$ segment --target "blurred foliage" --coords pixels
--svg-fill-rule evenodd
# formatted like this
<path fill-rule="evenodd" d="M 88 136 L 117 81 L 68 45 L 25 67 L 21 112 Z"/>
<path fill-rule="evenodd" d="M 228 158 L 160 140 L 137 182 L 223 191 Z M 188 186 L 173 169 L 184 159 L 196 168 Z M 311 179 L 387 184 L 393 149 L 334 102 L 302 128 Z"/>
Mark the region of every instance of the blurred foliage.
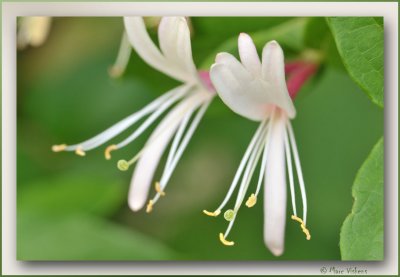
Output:
<path fill-rule="evenodd" d="M 61 143 L 74 143 L 93 136 L 175 86 L 177 82 L 151 68 L 133 52 L 125 76 L 113 81 L 107 74 L 108 67 L 113 63 L 118 50 L 123 27 L 121 18 L 55 18 L 47 41 L 41 48 L 30 48 L 17 54 L 17 203 L 17 258 L 23 260 L 140 260 L 144 259 L 229 260 L 340 260 L 339 241 L 340 226 L 352 208 L 351 186 L 357 171 L 375 143 L 383 135 L 383 111 L 373 104 L 344 71 L 332 37 L 326 32 L 326 39 L 312 42 L 312 38 L 302 38 L 313 20 L 274 17 L 232 18 L 191 18 L 193 26 L 192 40 L 194 60 L 198 65 L 206 63 L 226 40 L 235 41 L 239 32 L 280 34 L 278 30 L 292 22 L 299 22 L 291 27 L 303 30 L 290 38 L 303 40 L 298 48 L 283 45 L 288 58 L 295 58 L 308 47 L 316 49 L 323 43 L 324 61 L 317 76 L 302 89 L 295 101 L 297 116 L 293 122 L 306 182 L 309 204 L 308 225 L 312 235 L 312 241 L 306 241 L 297 224 L 287 217 L 286 248 L 283 256 L 276 258 L 264 246 L 262 233 L 263 224 L 262 201 L 252 209 L 242 208 L 229 238 L 235 241 L 235 247 L 225 247 L 218 241 L 218 233 L 226 229 L 227 223 L 221 218 L 210 218 L 203 215 L 202 210 L 215 208 L 225 195 L 234 173 L 257 125 L 233 113 L 218 99 L 214 100 L 183 156 L 167 187 L 167 196 L 158 203 L 151 214 L 130 212 L 126 202 L 131 171 L 119 172 L 115 165 L 119 158 L 131 158 L 141 147 L 150 131 L 132 144 L 115 153 L 111 161 L 103 160 L 103 149 L 91 151 L 83 158 L 67 153 L 51 153 L 51 145 Z M 274 38 L 266 36 L 265 42 Z"/>

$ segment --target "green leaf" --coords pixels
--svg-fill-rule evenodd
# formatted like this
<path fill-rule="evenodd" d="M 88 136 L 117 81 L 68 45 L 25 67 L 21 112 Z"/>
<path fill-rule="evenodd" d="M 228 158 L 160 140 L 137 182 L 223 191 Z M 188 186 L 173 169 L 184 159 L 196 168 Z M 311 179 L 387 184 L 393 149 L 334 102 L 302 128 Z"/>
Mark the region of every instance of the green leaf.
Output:
<path fill-rule="evenodd" d="M 384 148 L 383 139 L 382 137 L 374 147 L 369 156 L 360 169 L 355 180 L 352 193 L 355 200 L 351 214 L 345 220 L 342 227 L 340 237 L 340 243 L 341 255 L 343 260 L 383 260 L 383 246 L 384 238 L 383 234 L 384 230 L 383 217 L 383 200 L 384 196 L 383 181 Z"/>
<path fill-rule="evenodd" d="M 347 70 L 355 82 L 362 88 L 375 104 L 381 107 L 384 105 L 384 40 L 382 20 L 369 17 L 333 17 L 326 19 L 329 25 L 336 43 L 338 51 Z"/>
<path fill-rule="evenodd" d="M 153 238 L 150 238 L 136 231 L 130 230 L 121 226 L 94 216 L 86 215 L 81 215 L 65 216 L 56 218 L 40 217 L 32 217 L 27 213 L 23 213 L 20 217 L 18 222 L 17 245 L 17 260 L 44 261 L 91 260 L 154 260 L 177 259 L 177 254 Z"/>

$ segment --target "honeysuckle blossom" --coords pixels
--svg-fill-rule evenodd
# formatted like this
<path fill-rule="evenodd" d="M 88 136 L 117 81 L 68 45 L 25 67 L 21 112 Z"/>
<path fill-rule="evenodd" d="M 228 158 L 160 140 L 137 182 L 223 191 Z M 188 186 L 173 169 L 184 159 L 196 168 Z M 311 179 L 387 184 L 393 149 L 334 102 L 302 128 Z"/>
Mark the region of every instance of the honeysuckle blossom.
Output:
<path fill-rule="evenodd" d="M 44 43 L 49 33 L 51 24 L 51 17 L 39 16 L 31 16 L 27 17 L 22 17 L 18 23 L 17 44 L 18 49 L 23 49 L 28 46 L 32 46 L 37 47 Z"/>
<path fill-rule="evenodd" d="M 227 53 L 221 53 L 217 55 L 215 64 L 211 67 L 210 76 L 215 89 L 225 104 L 238 114 L 251 120 L 261 122 L 243 157 L 226 196 L 218 208 L 213 212 L 204 211 L 207 215 L 216 216 L 220 214 L 230 199 L 241 179 L 235 204 L 233 208 L 225 211 L 224 216 L 229 223 L 225 233 L 220 233 L 220 241 L 226 245 L 234 245 L 234 241 L 228 241 L 227 237 L 233 225 L 239 210 L 248 192 L 251 179 L 260 160 L 261 162 L 257 185 L 245 203 L 247 207 L 255 206 L 264 178 L 264 240 L 266 245 L 274 255 L 279 256 L 284 252 L 284 237 L 286 218 L 286 167 L 291 195 L 293 214 L 292 219 L 298 221 L 307 239 L 310 239 L 310 234 L 306 226 L 307 208 L 306 192 L 298 153 L 294 135 L 290 120 L 296 116 L 296 111 L 288 91 L 285 79 L 284 55 L 280 46 L 275 40 L 266 44 L 262 53 L 262 61 L 260 61 L 256 48 L 251 38 L 247 34 L 241 33 L 238 42 L 241 63 L 233 56 Z M 292 160 L 292 154 L 298 178 L 302 200 L 303 208 L 302 219 L 298 216 L 296 208 L 294 178 Z"/>
<path fill-rule="evenodd" d="M 54 151 L 73 151 L 79 155 L 84 156 L 86 152 L 103 144 L 115 137 L 142 118 L 148 116 L 146 120 L 130 135 L 124 141 L 108 146 L 105 151 L 105 158 L 110 160 L 112 151 L 122 148 L 133 141 L 140 135 L 158 118 L 168 111 L 167 113 L 153 132 L 143 148 L 130 161 L 122 160 L 118 161 L 118 169 L 126 170 L 137 161 L 133 174 L 128 199 L 128 204 L 133 211 L 137 211 L 145 205 L 157 165 L 167 146 L 172 141 L 166 163 L 160 181 L 155 183 L 156 195 L 148 202 L 146 211 L 150 212 L 159 197 L 165 195 L 165 188 L 177 164 L 208 106 L 215 95 L 215 92 L 209 80 L 208 72 L 198 72 L 193 62 L 191 48 L 190 33 L 185 17 L 163 17 L 159 25 L 158 34 L 160 49 L 152 41 L 146 29 L 143 18 L 139 17 L 125 17 L 124 21 L 127 40 L 139 55 L 152 67 L 177 80 L 181 81 L 183 84 L 167 92 L 140 110 L 127 117 L 98 135 L 86 141 L 69 146 L 64 144 L 52 146 Z M 127 59 L 130 55 L 122 55 Z"/>

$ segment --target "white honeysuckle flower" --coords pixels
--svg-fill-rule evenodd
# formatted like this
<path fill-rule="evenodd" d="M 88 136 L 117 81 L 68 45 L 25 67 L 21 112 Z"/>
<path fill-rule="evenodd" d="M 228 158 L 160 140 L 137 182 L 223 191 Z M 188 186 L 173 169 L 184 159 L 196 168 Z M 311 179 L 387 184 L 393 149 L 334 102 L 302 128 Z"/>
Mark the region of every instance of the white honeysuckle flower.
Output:
<path fill-rule="evenodd" d="M 122 36 L 122 37 L 118 54 L 116 59 L 113 65 L 109 69 L 109 73 L 111 77 L 116 78 L 120 77 L 124 72 L 128 64 L 132 48 L 127 35 L 125 31 Z M 158 27 L 161 21 L 162 17 L 145 17 L 144 20 L 145 26 L 149 29 L 154 29 Z M 193 28 L 191 23 L 190 18 L 186 18 L 186 22 L 189 28 L 191 37 L 193 34 Z"/>
<path fill-rule="evenodd" d="M 122 160 L 118 161 L 118 168 L 124 171 L 137 161 L 132 177 L 128 199 L 128 204 L 133 211 L 137 211 L 145 205 L 158 162 L 172 139 L 172 143 L 160 181 L 155 183 L 156 194 L 148 203 L 146 211 L 150 212 L 159 197 L 165 195 L 165 188 L 177 164 L 206 110 L 212 100 L 216 94 L 210 82 L 208 72 L 198 72 L 194 64 L 191 51 L 190 33 L 185 17 L 162 17 L 158 30 L 160 50 L 151 39 L 146 28 L 142 17 L 125 17 L 124 22 L 127 41 L 146 62 L 154 68 L 184 83 L 183 84 L 167 92 L 140 110 L 136 112 L 89 140 L 73 145 L 53 145 L 53 151 L 74 151 L 79 155 L 84 156 L 86 151 L 93 149 L 105 143 L 118 135 L 144 117 L 149 116 L 133 133 L 120 143 L 108 146 L 105 151 L 105 159 L 111 159 L 110 152 L 122 148 L 133 141 L 140 135 L 156 120 L 168 110 L 168 112 L 153 132 L 143 148 L 129 161 Z M 121 59 L 122 60 L 127 57 L 127 50 Z M 126 49 L 126 45 L 122 46 Z"/>
<path fill-rule="evenodd" d="M 39 16 L 28 16 L 26 17 L 22 17 L 18 23 L 17 42 L 17 47 L 22 50 L 28 46 L 32 46 L 37 47 L 44 43 L 49 33 L 51 24 L 51 17 Z"/>
<path fill-rule="evenodd" d="M 214 216 L 219 215 L 228 202 L 241 179 L 237 198 L 233 209 L 228 209 L 224 214 L 225 219 L 230 222 L 225 233 L 220 233 L 220 240 L 226 245 L 231 245 L 235 243 L 226 239 L 234 223 L 237 213 L 243 202 L 254 172 L 260 159 L 261 163 L 257 186 L 255 192 L 251 194 L 245 203 L 249 208 L 255 205 L 264 178 L 264 240 L 266 245 L 274 255 L 279 256 L 284 252 L 284 238 L 286 218 L 286 167 L 288 173 L 292 202 L 293 214 L 292 218 L 300 223 L 306 238 L 310 240 L 310 233 L 306 227 L 307 205 L 305 187 L 298 153 L 294 135 L 290 120 L 294 118 L 296 113 L 293 103 L 289 95 L 285 81 L 284 54 L 279 44 L 275 41 L 268 42 L 263 49 L 261 62 L 252 39 L 247 34 L 241 33 L 238 42 L 241 63 L 233 56 L 227 53 L 221 53 L 217 55 L 215 64 L 211 67 L 210 76 L 215 89 L 225 104 L 238 114 L 252 120 L 261 122 L 244 155 L 227 194 L 220 206 L 213 212 L 204 211 L 207 215 Z M 299 182 L 303 205 L 303 218 L 297 217 L 292 161 L 292 153 Z"/>

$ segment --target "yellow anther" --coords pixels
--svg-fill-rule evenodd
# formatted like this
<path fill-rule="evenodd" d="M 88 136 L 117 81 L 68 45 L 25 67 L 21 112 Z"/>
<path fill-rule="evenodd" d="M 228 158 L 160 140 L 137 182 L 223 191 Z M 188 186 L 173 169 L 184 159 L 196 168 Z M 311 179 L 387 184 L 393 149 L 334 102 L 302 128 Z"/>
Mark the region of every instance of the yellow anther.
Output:
<path fill-rule="evenodd" d="M 305 234 L 306 235 L 306 239 L 309 240 L 311 239 L 311 236 L 309 231 L 304 224 L 303 220 L 300 218 L 294 215 L 292 215 L 291 218 L 292 219 L 300 223 L 300 226 L 302 230 Z"/>
<path fill-rule="evenodd" d="M 85 156 L 86 154 L 82 149 L 80 146 L 76 148 L 75 153 L 80 156 Z"/>
<path fill-rule="evenodd" d="M 257 198 L 254 193 L 253 194 L 252 193 L 246 202 L 245 205 L 250 208 L 254 206 L 256 204 L 257 200 Z"/>
<path fill-rule="evenodd" d="M 220 210 L 217 210 L 213 212 L 210 212 L 206 210 L 203 210 L 203 213 L 209 216 L 213 216 L 214 217 L 218 216 L 221 212 Z"/>
<path fill-rule="evenodd" d="M 294 215 L 293 216 L 292 214 L 291 219 L 296 221 L 300 223 L 301 224 L 303 224 L 303 220 L 300 218 Z"/>
<path fill-rule="evenodd" d="M 110 152 L 117 149 L 117 146 L 115 145 L 112 145 L 108 146 L 105 150 L 105 158 L 106 160 L 110 160 L 111 158 L 111 154 Z"/>
<path fill-rule="evenodd" d="M 165 196 L 165 192 L 162 190 L 159 182 L 156 182 L 155 185 L 155 189 L 157 193 L 161 196 Z"/>
<path fill-rule="evenodd" d="M 227 241 L 225 238 L 223 233 L 220 233 L 219 236 L 220 240 L 224 245 L 229 246 L 233 246 L 234 244 L 234 242 L 232 241 Z"/>
<path fill-rule="evenodd" d="M 52 151 L 55 152 L 60 152 L 65 150 L 67 146 L 66 144 L 61 144 L 59 145 L 53 145 L 52 147 Z"/>
<path fill-rule="evenodd" d="M 149 213 L 151 212 L 153 208 L 153 204 L 154 204 L 152 200 L 149 200 L 149 201 L 146 208 L 146 212 Z"/>

